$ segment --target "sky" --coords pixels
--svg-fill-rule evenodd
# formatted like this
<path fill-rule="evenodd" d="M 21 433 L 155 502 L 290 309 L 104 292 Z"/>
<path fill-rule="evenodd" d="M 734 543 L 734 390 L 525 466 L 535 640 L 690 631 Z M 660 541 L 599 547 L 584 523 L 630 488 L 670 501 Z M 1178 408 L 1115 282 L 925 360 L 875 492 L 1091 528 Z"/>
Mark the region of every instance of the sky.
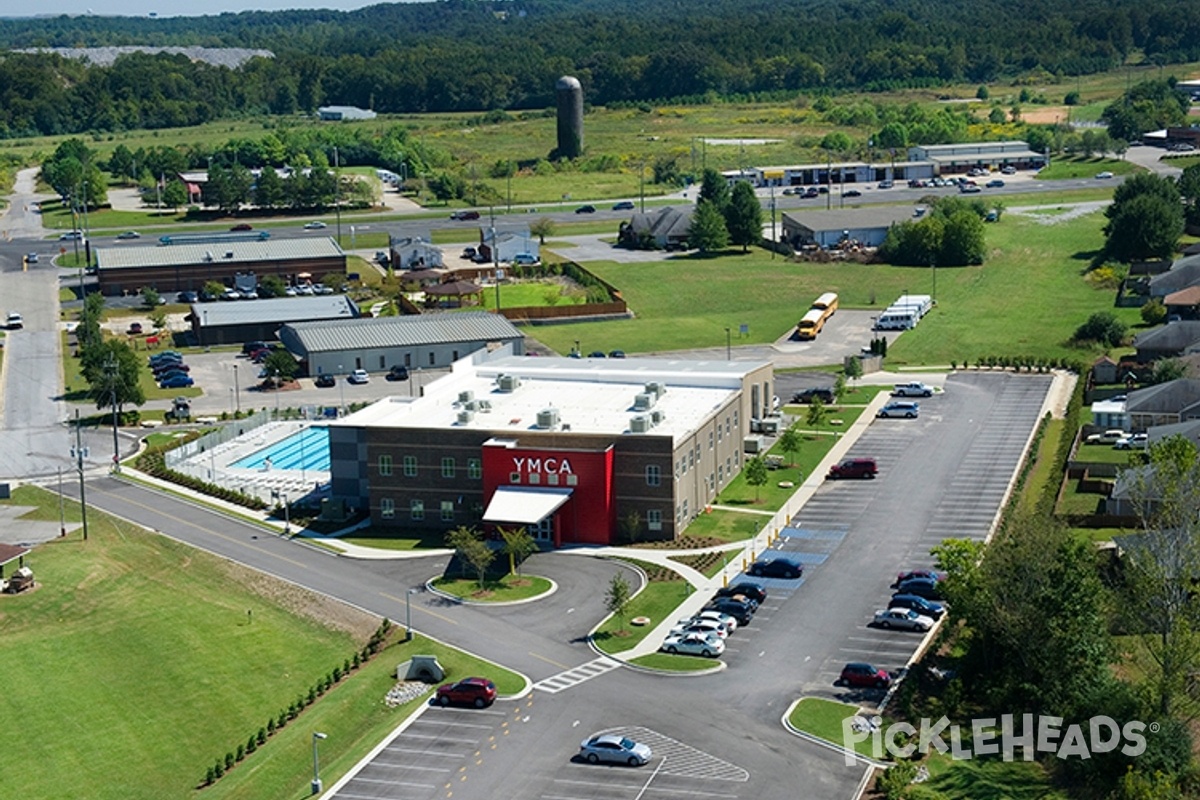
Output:
<path fill-rule="evenodd" d="M 385 0 L 186 0 L 78 0 L 43 0 L 39 3 L 19 4 L 25 8 L 7 9 L 0 11 L 0 16 L 18 17 L 89 13 L 105 16 L 146 16 L 155 11 L 159 17 L 214 15 L 222 13 L 256 10 L 263 11 L 275 11 L 289 9 L 331 9 L 344 11 L 382 4 Z"/>

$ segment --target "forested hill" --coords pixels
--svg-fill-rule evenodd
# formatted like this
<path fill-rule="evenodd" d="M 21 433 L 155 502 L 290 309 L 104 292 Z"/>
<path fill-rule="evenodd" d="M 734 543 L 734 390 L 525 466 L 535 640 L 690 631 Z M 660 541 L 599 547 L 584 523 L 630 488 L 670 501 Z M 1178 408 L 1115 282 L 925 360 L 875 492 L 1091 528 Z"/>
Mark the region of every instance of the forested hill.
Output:
<path fill-rule="evenodd" d="M 158 45 L 261 48 L 275 52 L 276 59 L 257 59 L 235 71 L 191 62 L 180 56 L 127 56 L 110 67 L 90 66 L 48 54 L 6 54 L 0 62 L 0 136 L 187 124 L 238 114 L 307 112 L 322 104 L 351 104 L 391 112 L 547 107 L 555 79 L 566 72 L 581 78 L 589 103 L 635 102 L 670 98 L 939 84 L 952 81 L 980 82 L 1037 70 L 1068 76 L 1111 69 L 1135 51 L 1151 61 L 1167 64 L 1200 59 L 1200 3 L 1186 0 L 933 0 L 896 3 L 892 0 L 585 0 L 447 0 L 443 2 L 386 4 L 351 12 L 314 11 L 252 12 L 195 18 L 129 18 L 63 17 L 0 20 L 0 48 Z"/>

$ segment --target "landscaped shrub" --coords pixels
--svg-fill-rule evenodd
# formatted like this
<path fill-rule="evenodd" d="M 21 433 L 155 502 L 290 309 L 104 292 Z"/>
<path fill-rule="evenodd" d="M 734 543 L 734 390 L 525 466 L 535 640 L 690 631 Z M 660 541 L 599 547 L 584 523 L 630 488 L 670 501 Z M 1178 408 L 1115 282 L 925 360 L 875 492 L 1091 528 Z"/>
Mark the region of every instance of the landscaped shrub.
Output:
<path fill-rule="evenodd" d="M 239 744 L 236 751 L 235 756 L 235 760 L 240 763 L 245 757 L 246 753 L 246 749 L 244 745 Z"/>
<path fill-rule="evenodd" d="M 265 743 L 267 739 L 267 732 L 266 728 L 260 727 L 257 733 L 256 742 L 260 745 Z"/>
<path fill-rule="evenodd" d="M 227 752 L 225 756 L 224 763 L 224 767 L 226 771 L 231 770 L 234 766 L 236 762 L 235 757 L 233 752 Z"/>
<path fill-rule="evenodd" d="M 246 745 L 246 749 L 248 753 L 252 753 L 256 751 L 257 747 L 257 743 L 255 735 L 251 734 L 247 741 Z"/>

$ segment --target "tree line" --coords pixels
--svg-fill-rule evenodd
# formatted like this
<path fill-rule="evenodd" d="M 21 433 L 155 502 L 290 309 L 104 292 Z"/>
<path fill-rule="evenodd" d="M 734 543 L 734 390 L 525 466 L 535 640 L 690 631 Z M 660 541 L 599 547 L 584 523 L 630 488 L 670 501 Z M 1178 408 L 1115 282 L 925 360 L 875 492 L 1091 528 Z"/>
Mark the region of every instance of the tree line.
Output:
<path fill-rule="evenodd" d="M 542 108 L 552 107 L 554 81 L 565 72 L 580 77 L 588 103 L 609 105 L 670 99 L 779 98 L 801 91 L 892 88 L 989 81 L 1031 73 L 1059 77 L 1113 70 L 1136 52 L 1159 65 L 1200 60 L 1200 8 L 1186 0 L 1081 0 L 983 0 L 968 4 L 942 0 L 900 6 L 880 0 L 849 0 L 835 5 L 804 0 L 715 0 L 702 4 L 637 0 L 447 0 L 435 3 L 384 4 L 352 12 L 310 11 L 252 12 L 195 18 L 146 19 L 67 16 L 0 20 L 0 48 L 125 45 L 203 45 L 271 49 L 276 58 L 255 58 L 236 69 L 191 61 L 183 55 L 129 54 L 104 67 L 43 52 L 5 54 L 0 60 L 0 137 L 185 126 L 238 115 L 310 113 L 323 104 L 351 104 L 387 113 Z"/>

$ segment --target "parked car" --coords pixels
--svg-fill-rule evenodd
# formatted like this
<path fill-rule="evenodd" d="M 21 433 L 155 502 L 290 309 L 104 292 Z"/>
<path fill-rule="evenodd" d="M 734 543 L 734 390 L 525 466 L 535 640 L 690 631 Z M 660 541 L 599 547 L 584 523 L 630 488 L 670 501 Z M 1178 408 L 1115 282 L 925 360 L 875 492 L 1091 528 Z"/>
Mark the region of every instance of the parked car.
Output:
<path fill-rule="evenodd" d="M 1010 165 L 1006 165 L 1000 169 L 1001 173 L 1005 175 L 1015 175 L 1017 171 L 1016 168 Z"/>
<path fill-rule="evenodd" d="M 877 188 L 882 189 L 890 189 L 894 187 L 894 182 L 891 180 L 884 180 L 879 182 Z"/>
<path fill-rule="evenodd" d="M 696 632 L 680 632 L 672 631 L 665 639 L 660 649 L 670 654 L 697 655 L 708 657 L 717 657 L 723 653 L 726 646 L 721 637 L 714 633 Z"/>
<path fill-rule="evenodd" d="M 489 706 L 494 702 L 497 695 L 496 685 L 490 680 L 482 677 L 467 677 L 455 683 L 441 685 L 436 692 L 435 699 L 441 706 L 448 706 L 452 704 L 469 705 L 479 709 Z"/>
<path fill-rule="evenodd" d="M 920 615 L 929 617 L 935 620 L 939 619 L 945 614 L 945 607 L 941 604 L 916 595 L 898 593 L 893 595 L 889 603 L 890 608 L 903 608 L 917 611 Z"/>
<path fill-rule="evenodd" d="M 579 207 L 575 209 L 575 214 L 586 214 L 595 213 L 596 209 L 593 205 L 588 204 Z"/>
<path fill-rule="evenodd" d="M 352 384 L 365 384 L 369 382 L 369 374 L 363 369 L 355 369 L 347 378 L 348 382 Z"/>
<path fill-rule="evenodd" d="M 143 333 L 143 325 L 139 322 L 132 322 L 129 326 L 127 330 L 127 335 L 139 335 Z"/>
<path fill-rule="evenodd" d="M 34 264 L 39 263 L 39 254 L 30 252 L 25 257 L 25 262 L 30 264 Z"/>
<path fill-rule="evenodd" d="M 252 231 L 253 229 L 252 225 L 245 223 L 240 223 L 231 227 L 229 231 L 234 232 Z"/>
<path fill-rule="evenodd" d="M 158 383 L 160 388 L 184 388 L 193 386 L 194 380 L 186 374 L 178 373 L 162 380 Z"/>
<path fill-rule="evenodd" d="M 221 300 L 226 301 L 236 301 L 242 299 L 242 293 L 233 289 L 227 289 L 220 297 Z"/>
<path fill-rule="evenodd" d="M 409 379 L 409 372 L 406 366 L 400 365 L 394 365 L 389 371 L 386 376 L 386 380 L 391 381 L 403 381 Z"/>
<path fill-rule="evenodd" d="M 1126 435 L 1113 444 L 1114 449 L 1126 450 L 1137 449 L 1146 449 L 1148 442 L 1148 434 L 1143 432 Z"/>
<path fill-rule="evenodd" d="M 1100 180 L 1111 179 L 1115 176 L 1111 171 L 1103 171 L 1096 174 L 1095 178 Z"/>
<path fill-rule="evenodd" d="M 736 631 L 738 624 L 736 619 L 729 615 L 715 611 L 707 610 L 703 610 L 691 618 L 693 620 L 711 620 L 723 624 L 729 633 Z"/>
<path fill-rule="evenodd" d="M 9 312 L 6 319 L 6 328 L 11 329 L 19 329 L 23 328 L 23 316 L 18 312 Z"/>
<path fill-rule="evenodd" d="M 883 628 L 891 628 L 921 632 L 927 632 L 934 624 L 934 619 L 921 615 L 916 610 L 900 608 L 890 608 L 885 610 L 877 610 L 874 616 L 873 624 Z"/>
<path fill-rule="evenodd" d="M 919 407 L 917 403 L 900 401 L 901 402 L 890 402 L 884 405 L 877 414 L 878 417 L 885 418 L 896 417 L 913 418 L 917 418 L 919 414 Z"/>
<path fill-rule="evenodd" d="M 798 562 L 787 558 L 779 557 L 774 559 L 757 561 L 750 565 L 746 574 L 753 576 L 789 579 L 799 579 L 803 573 L 803 566 Z"/>
<path fill-rule="evenodd" d="M 189 304 L 199 302 L 199 297 L 197 293 L 193 291 L 182 291 L 177 294 L 176 298 L 177 302 Z"/>
<path fill-rule="evenodd" d="M 630 201 L 619 201 L 612 206 L 612 210 L 633 210 L 635 206 L 634 202 Z"/>
<path fill-rule="evenodd" d="M 455 220 L 476 220 L 480 219 L 480 212 L 473 210 L 458 210 L 451 213 L 450 219 Z"/>
<path fill-rule="evenodd" d="M 512 260 L 512 264 L 520 266 L 530 266 L 538 264 L 538 258 L 530 253 L 518 253 L 513 256 Z"/>
<path fill-rule="evenodd" d="M 243 343 L 242 352 L 245 355 L 249 355 L 259 350 L 267 349 L 267 345 L 264 341 L 255 340 Z"/>
<path fill-rule="evenodd" d="M 879 472 L 874 458 L 849 458 L 831 466 L 828 475 L 829 479 L 854 478 L 860 478 L 873 479 Z"/>
<path fill-rule="evenodd" d="M 593 351 L 588 354 L 588 358 L 606 358 L 606 353 L 603 351 L 596 350 L 598 351 Z"/>
<path fill-rule="evenodd" d="M 650 747 L 627 738 L 612 734 L 599 734 L 581 742 L 579 756 L 593 764 L 600 762 L 626 764 L 633 766 L 645 765 L 653 755 Z"/>
<path fill-rule="evenodd" d="M 176 373 L 186 373 L 190 372 L 190 367 L 181 361 L 166 361 L 151 366 L 152 371 L 156 378 L 159 379 L 167 374 Z"/>
<path fill-rule="evenodd" d="M 973 183 L 959 184 L 959 191 L 962 193 L 977 193 L 981 192 L 981 187 Z"/>
<path fill-rule="evenodd" d="M 151 365 L 155 363 L 167 360 L 183 361 L 183 355 L 179 351 L 171 350 L 167 350 L 159 353 L 156 353 L 150 356 L 148 360 Z"/>
<path fill-rule="evenodd" d="M 756 607 L 748 600 L 735 597 L 716 597 L 705 606 L 705 610 L 711 610 L 730 615 L 735 618 L 740 626 L 748 625 L 752 618 Z"/>
<path fill-rule="evenodd" d="M 1127 435 L 1126 431 L 1119 429 L 1109 429 L 1100 433 L 1096 433 L 1088 435 L 1085 440 L 1085 444 L 1115 444 Z"/>
<path fill-rule="evenodd" d="M 943 599 L 939 581 L 926 578 L 913 578 L 899 583 L 895 587 L 897 594 L 913 594 L 929 600 L 939 601 Z"/>
<path fill-rule="evenodd" d="M 115 238 L 119 240 L 132 240 L 139 239 L 141 236 L 139 232 L 130 230 L 120 233 Z"/>
<path fill-rule="evenodd" d="M 714 635 L 723 640 L 728 637 L 730 631 L 721 622 L 711 619 L 695 619 L 690 618 L 681 620 L 670 630 L 670 634 L 681 636 L 688 634 Z"/>
<path fill-rule="evenodd" d="M 792 403 L 812 403 L 814 398 L 818 399 L 825 405 L 831 404 L 836 400 L 832 389 L 823 387 L 817 387 L 815 388 L 808 388 L 794 394 L 792 399 Z"/>
<path fill-rule="evenodd" d="M 82 241 L 83 237 L 82 231 L 74 230 L 60 234 L 59 239 L 61 241 Z"/>
<path fill-rule="evenodd" d="M 314 383 L 317 388 L 329 388 L 336 385 L 336 379 L 334 375 L 330 373 L 322 373 L 315 378 Z"/>
<path fill-rule="evenodd" d="M 1005 186 L 1005 182 L 1000 179 L 993 179 L 984 184 L 988 188 L 1001 188 Z"/>
<path fill-rule="evenodd" d="M 891 396 L 899 397 L 931 397 L 933 393 L 933 389 L 921 382 L 911 382 L 895 386 Z"/>
<path fill-rule="evenodd" d="M 946 573 L 927 569 L 918 569 L 899 572 L 894 585 L 897 585 L 905 581 L 916 578 L 924 578 L 939 582 L 946 579 Z"/>
<path fill-rule="evenodd" d="M 469 246 L 463 249 L 462 257 L 468 259 L 472 260 L 476 257 L 477 253 L 476 247 Z"/>
<path fill-rule="evenodd" d="M 716 593 L 716 597 L 729 597 L 742 596 L 747 598 L 753 602 L 756 606 L 766 600 L 768 593 L 766 589 L 761 585 L 757 583 L 745 581 L 740 581 L 729 586 L 718 589 Z"/>
<path fill-rule="evenodd" d="M 314 220 L 307 223 L 303 226 L 305 230 L 320 230 L 328 228 L 326 222 Z"/>
<path fill-rule="evenodd" d="M 613 350 L 608 353 L 608 358 L 621 359 L 627 358 L 625 352 L 621 350 Z"/>
<path fill-rule="evenodd" d="M 850 189 L 844 191 L 844 197 L 862 197 L 862 192 L 856 189 Z"/>
<path fill-rule="evenodd" d="M 845 665 L 836 684 L 856 688 L 867 688 L 886 689 L 891 685 L 891 676 L 885 671 L 863 662 L 853 662 Z"/>

